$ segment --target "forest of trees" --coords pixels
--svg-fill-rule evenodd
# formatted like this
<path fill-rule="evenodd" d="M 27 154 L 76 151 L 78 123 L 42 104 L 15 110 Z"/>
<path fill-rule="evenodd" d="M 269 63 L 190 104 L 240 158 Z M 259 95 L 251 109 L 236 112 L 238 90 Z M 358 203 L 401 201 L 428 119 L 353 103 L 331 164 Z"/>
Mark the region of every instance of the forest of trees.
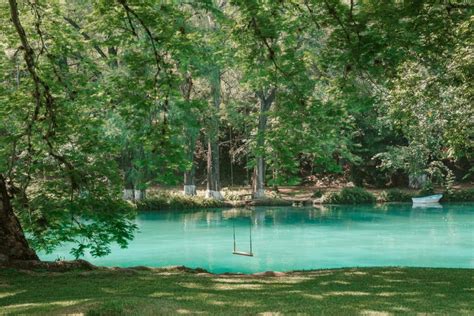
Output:
<path fill-rule="evenodd" d="M 35 259 L 37 255 L 30 248 L 50 250 L 64 242 L 76 242 L 74 253 L 106 254 L 112 241 L 124 246 L 133 234 L 132 211 L 124 199 L 143 199 L 148 188 L 160 185 L 183 185 L 185 194 L 196 195 L 196 186 L 207 185 L 207 197 L 220 199 L 222 186 L 250 185 L 255 198 L 265 197 L 265 186 L 298 185 L 322 175 L 339 176 L 360 186 L 420 186 L 428 182 L 471 181 L 473 176 L 474 122 L 473 92 L 474 44 L 472 6 L 460 1 L 422 1 L 292 0 L 205 0 L 183 1 L 129 0 L 67 1 L 9 0 L 0 4 L 0 260 Z M 29 233 L 29 245 L 23 235 L 23 229 Z"/>

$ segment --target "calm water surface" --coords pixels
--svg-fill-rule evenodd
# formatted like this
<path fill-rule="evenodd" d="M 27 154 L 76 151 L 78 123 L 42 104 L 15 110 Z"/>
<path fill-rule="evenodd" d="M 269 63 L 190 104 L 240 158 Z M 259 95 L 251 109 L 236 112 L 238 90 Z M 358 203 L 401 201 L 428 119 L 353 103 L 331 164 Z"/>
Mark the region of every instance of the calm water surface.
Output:
<path fill-rule="evenodd" d="M 97 265 L 126 267 L 141 265 L 157 267 L 175 265 L 203 268 L 212 272 L 252 272 L 364 266 L 401 266 L 474 268 L 474 204 L 446 204 L 442 206 L 425 208 L 413 208 L 410 204 L 377 206 L 339 206 L 315 208 L 261 207 L 253 209 L 233 209 L 184 212 L 149 212 L 139 214 L 136 220 L 139 231 L 126 250 L 114 246 L 110 255 L 102 258 L 87 257 L 83 258 Z M 249 251 L 249 230 L 252 234 L 254 257 L 233 256 L 233 226 L 235 226 L 237 247 L 241 251 Z M 53 260 L 59 257 L 73 259 L 69 254 L 70 246 L 66 245 L 52 254 L 40 256 L 46 260 Z"/>

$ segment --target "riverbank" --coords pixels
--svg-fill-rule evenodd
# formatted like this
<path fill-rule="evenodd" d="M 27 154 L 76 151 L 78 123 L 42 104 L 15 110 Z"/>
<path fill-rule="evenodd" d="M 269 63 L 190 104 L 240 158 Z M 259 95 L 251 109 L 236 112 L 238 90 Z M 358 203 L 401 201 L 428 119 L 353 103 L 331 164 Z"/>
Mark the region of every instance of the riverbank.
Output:
<path fill-rule="evenodd" d="M 251 193 L 250 188 L 236 188 L 223 190 L 223 200 L 208 199 L 204 197 L 206 191 L 198 190 L 198 196 L 185 196 L 175 188 L 164 188 L 151 190 L 149 196 L 145 199 L 135 203 L 138 211 L 173 210 L 215 208 L 249 207 L 258 206 L 310 206 L 320 204 L 356 204 L 379 203 L 391 203 L 395 202 L 400 203 L 411 202 L 411 197 L 418 196 L 420 191 L 405 189 L 374 189 L 352 188 L 317 188 L 301 186 L 295 186 L 293 187 L 282 187 L 275 191 L 267 191 L 267 197 L 263 199 L 251 199 Z M 459 187 L 449 194 L 445 193 L 441 202 L 474 202 L 474 188 L 470 187 Z M 437 192 L 442 193 L 440 188 Z"/>
<path fill-rule="evenodd" d="M 474 313 L 474 269 L 390 268 L 357 268 L 255 275 L 215 275 L 200 271 L 177 269 L 108 269 L 78 270 L 66 272 L 50 272 L 43 270 L 18 270 L 5 268 L 0 270 L 0 314 L 62 314 L 117 315 L 194 314 L 198 313 L 227 315 L 248 314 L 260 314 L 269 315 L 297 313 L 339 315 L 347 314 L 376 315 L 431 313 L 457 315 Z"/>

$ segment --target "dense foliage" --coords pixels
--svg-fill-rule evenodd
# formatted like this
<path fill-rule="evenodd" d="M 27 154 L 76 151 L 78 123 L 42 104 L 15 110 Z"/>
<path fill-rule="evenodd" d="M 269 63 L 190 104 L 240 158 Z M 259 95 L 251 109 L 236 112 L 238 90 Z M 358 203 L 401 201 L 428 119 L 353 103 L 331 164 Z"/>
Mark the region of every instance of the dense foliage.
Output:
<path fill-rule="evenodd" d="M 15 211 L 35 248 L 49 251 L 62 242 L 74 242 L 77 246 L 71 251 L 78 256 L 88 251 L 97 256 L 107 254 L 110 243 L 116 242 L 125 247 L 134 234 L 133 208 L 121 198 L 141 200 L 151 186 L 184 184 L 186 194 L 194 195 L 196 185 L 207 184 L 207 196 L 219 199 L 222 185 L 252 185 L 254 197 L 265 197 L 265 185 L 275 186 L 301 184 L 324 175 L 337 175 L 358 185 L 429 187 L 436 183 L 443 184 L 450 193 L 453 181 L 471 181 L 473 176 L 474 131 L 472 6 L 466 3 L 419 1 L 344 1 L 332 0 L 288 1 L 254 0 L 170 2 L 148 0 L 86 1 L 9 1 L 0 2 L 0 177 L 5 180 Z M 374 202 L 373 196 L 359 188 L 345 190 L 329 199 L 335 203 Z M 164 207 L 169 203 L 169 197 L 159 196 L 148 203 Z M 386 195 L 387 200 L 400 199 L 393 191 Z"/>
<path fill-rule="evenodd" d="M 354 187 L 352 188 L 344 188 L 337 192 L 331 192 L 322 197 L 322 202 L 326 204 L 370 204 L 376 202 L 376 198 L 373 194 L 362 188 L 358 187 Z"/>
<path fill-rule="evenodd" d="M 208 208 L 216 208 L 226 206 L 226 204 L 222 201 L 214 199 L 209 199 L 199 196 L 184 196 L 180 194 L 166 193 L 161 193 L 137 202 L 137 209 L 141 211 L 173 210 L 191 209 Z"/>
<path fill-rule="evenodd" d="M 408 193 L 398 189 L 390 189 L 383 191 L 380 195 L 379 200 L 382 202 L 411 202 L 412 195 Z"/>
<path fill-rule="evenodd" d="M 443 202 L 474 202 L 474 189 L 470 188 L 472 189 L 459 190 L 451 192 L 445 192 L 442 199 Z"/>

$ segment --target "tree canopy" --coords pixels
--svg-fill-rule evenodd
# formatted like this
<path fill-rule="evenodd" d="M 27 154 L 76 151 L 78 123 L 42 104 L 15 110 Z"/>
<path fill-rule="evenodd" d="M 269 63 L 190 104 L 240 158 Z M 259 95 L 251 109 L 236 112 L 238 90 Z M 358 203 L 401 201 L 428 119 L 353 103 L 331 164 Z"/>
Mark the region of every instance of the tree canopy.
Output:
<path fill-rule="evenodd" d="M 218 193 L 222 186 L 252 184 L 254 197 L 264 197 L 266 186 L 302 184 L 316 175 L 339 175 L 359 185 L 386 186 L 408 184 L 408 178 L 442 182 L 473 179 L 474 116 L 473 99 L 473 18 L 471 5 L 457 2 L 408 1 L 368 1 L 310 0 L 276 1 L 237 0 L 161 1 L 148 0 L 86 1 L 10 1 L 0 3 L 0 190 L 3 194 L 0 212 L 12 220 L 0 228 L 0 239 L 16 245 L 23 237 L 11 237 L 23 227 L 33 248 L 50 251 L 63 242 L 73 242 L 77 245 L 72 251 L 78 257 L 88 251 L 97 256 L 108 254 L 110 243 L 116 242 L 125 247 L 135 231 L 132 206 L 123 199 L 143 199 L 148 188 L 161 185 L 185 185 L 186 194 L 195 194 L 195 186 L 206 184 L 209 198 L 222 198 Z M 6 257 L 22 259 L 25 252 L 13 250 Z"/>

